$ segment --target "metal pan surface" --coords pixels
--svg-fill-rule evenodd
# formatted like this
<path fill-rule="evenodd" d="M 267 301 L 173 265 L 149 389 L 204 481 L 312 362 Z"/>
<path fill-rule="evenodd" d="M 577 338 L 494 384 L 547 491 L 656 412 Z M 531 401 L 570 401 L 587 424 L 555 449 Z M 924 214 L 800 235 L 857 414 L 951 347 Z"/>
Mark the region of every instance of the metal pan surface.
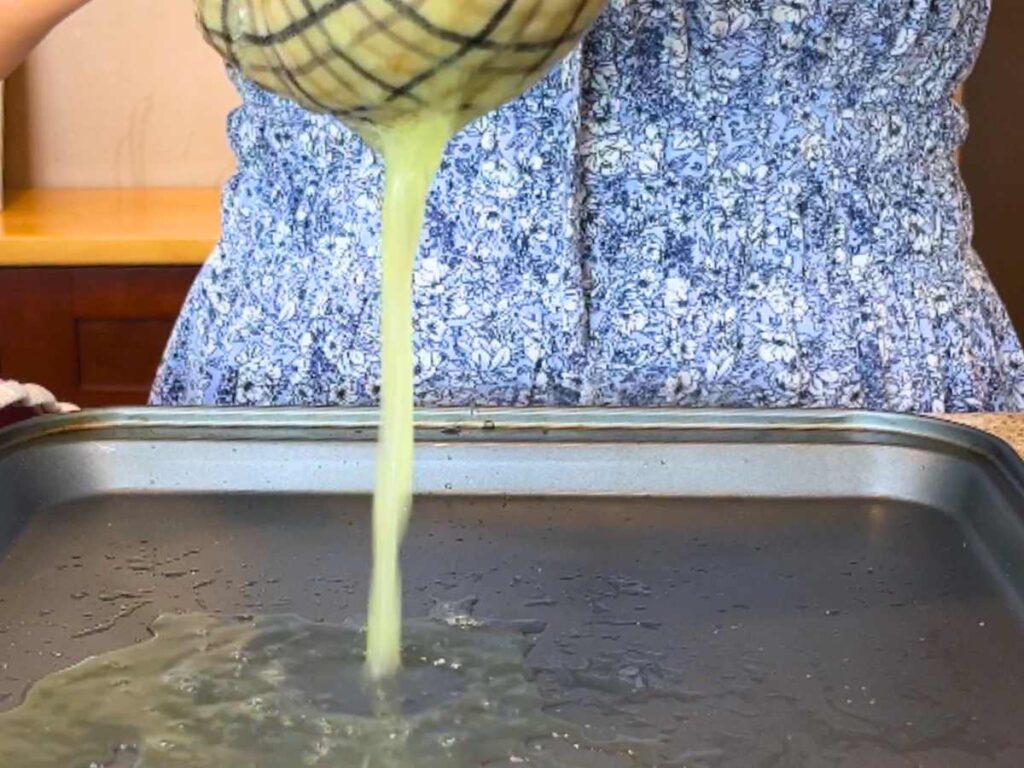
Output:
<path fill-rule="evenodd" d="M 978 431 L 926 419 L 865 413 L 527 410 L 419 413 L 415 515 L 404 552 L 407 615 L 425 616 L 439 603 L 476 600 L 476 615 L 545 624 L 527 661 L 541 679 L 607 680 L 584 696 L 576 717 L 624 711 L 638 734 L 660 739 L 656 765 L 1024 766 L 1024 465 L 1006 445 Z M 0 710 L 16 706 L 32 681 L 84 658 L 144 640 L 156 616 L 169 612 L 286 613 L 332 622 L 362 615 L 367 583 L 375 412 L 332 410 L 229 411 L 140 409 L 94 412 L 27 422 L 0 432 Z"/>

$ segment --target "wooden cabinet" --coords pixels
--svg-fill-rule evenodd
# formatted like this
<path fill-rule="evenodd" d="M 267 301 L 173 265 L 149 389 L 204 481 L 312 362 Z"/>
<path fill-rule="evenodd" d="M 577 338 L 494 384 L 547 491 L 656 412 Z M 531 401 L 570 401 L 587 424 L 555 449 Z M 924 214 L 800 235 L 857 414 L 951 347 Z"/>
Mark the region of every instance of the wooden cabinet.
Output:
<path fill-rule="evenodd" d="M 1020 43 L 1024 38 L 1024 3 L 1019 0 L 993 2 L 992 17 L 987 39 L 976 68 L 967 85 L 965 93 L 971 124 L 970 136 L 962 154 L 963 173 L 972 199 L 975 222 L 975 245 L 1020 332 L 1024 335 L 1024 261 L 1021 257 L 1021 223 L 1024 219 L 1024 100 L 1024 54 Z"/>
<path fill-rule="evenodd" d="M 219 230 L 219 192 L 214 189 L 112 189 L 108 190 L 25 190 L 12 192 L 0 217 L 0 377 L 41 384 L 61 399 L 85 406 L 144 404 L 174 322 L 201 264 L 215 243 Z"/>
<path fill-rule="evenodd" d="M 52 390 L 58 398 L 85 406 L 144 404 L 173 324 L 197 271 L 196 266 L 160 267 L 0 268 L 0 377 L 38 383 Z"/>

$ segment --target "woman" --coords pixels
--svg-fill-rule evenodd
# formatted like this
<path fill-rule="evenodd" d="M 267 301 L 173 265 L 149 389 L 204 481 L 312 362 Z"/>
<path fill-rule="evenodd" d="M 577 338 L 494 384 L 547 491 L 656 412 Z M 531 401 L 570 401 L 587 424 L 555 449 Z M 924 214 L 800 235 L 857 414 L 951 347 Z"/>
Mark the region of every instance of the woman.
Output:
<path fill-rule="evenodd" d="M 953 157 L 965 133 L 965 118 L 953 98 L 983 38 L 990 0 L 620 0 L 614 1 L 576 56 L 526 97 L 471 126 L 454 141 L 436 184 L 416 276 L 417 394 L 423 404 L 862 407 L 919 412 L 1021 409 L 1024 405 L 1024 356 L 1006 313 L 971 247 L 971 210 Z M 377 394 L 379 161 L 336 120 L 306 112 L 236 77 L 245 104 L 231 116 L 230 135 L 240 166 L 224 193 L 224 239 L 201 273 L 174 332 L 151 399 L 158 404 L 369 404 Z"/>

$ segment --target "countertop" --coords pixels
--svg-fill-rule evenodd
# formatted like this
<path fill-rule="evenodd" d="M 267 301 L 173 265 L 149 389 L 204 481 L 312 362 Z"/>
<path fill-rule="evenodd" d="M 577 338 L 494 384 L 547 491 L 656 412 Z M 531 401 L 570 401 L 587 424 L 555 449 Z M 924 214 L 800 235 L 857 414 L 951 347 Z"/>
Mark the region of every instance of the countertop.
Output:
<path fill-rule="evenodd" d="M 1005 414 L 1001 413 L 984 413 L 980 414 L 951 415 L 942 417 L 948 420 L 983 430 L 1005 441 L 1024 459 L 1024 413 Z"/>
<path fill-rule="evenodd" d="M 33 189 L 10 191 L 0 214 L 0 267 L 46 267 L 202 265 L 214 246 L 220 233 L 220 191 L 215 189 Z"/>

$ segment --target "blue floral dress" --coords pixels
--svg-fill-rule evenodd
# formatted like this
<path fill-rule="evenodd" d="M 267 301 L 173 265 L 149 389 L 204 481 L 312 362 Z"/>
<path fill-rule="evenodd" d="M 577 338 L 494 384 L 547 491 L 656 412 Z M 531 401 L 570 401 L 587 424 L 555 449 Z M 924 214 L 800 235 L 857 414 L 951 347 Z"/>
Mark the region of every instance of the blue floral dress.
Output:
<path fill-rule="evenodd" d="M 422 405 L 839 406 L 916 412 L 1024 408 L 1024 355 L 1002 305 L 971 246 L 971 211 L 954 158 L 967 124 L 952 95 L 970 69 L 984 34 L 990 0 L 614 0 L 578 54 L 525 97 L 473 125 L 453 141 L 436 184 L 416 274 L 416 389 Z M 200 274 L 173 334 L 151 398 L 155 404 L 373 404 L 378 392 L 378 244 L 382 164 L 357 138 L 331 117 L 313 115 L 236 77 L 245 103 L 230 118 L 230 136 L 240 166 L 224 193 L 222 241 Z"/>

